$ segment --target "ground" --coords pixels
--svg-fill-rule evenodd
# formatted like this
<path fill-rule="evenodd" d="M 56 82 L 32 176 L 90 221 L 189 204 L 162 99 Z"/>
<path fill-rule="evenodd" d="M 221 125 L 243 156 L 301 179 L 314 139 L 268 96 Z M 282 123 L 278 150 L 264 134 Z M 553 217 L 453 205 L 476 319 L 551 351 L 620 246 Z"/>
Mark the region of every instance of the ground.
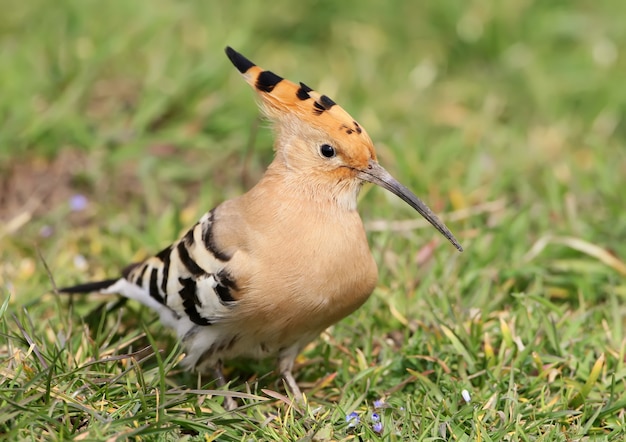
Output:
<path fill-rule="evenodd" d="M 106 439 L 187 440 L 624 440 L 625 428 L 626 223 L 624 190 L 626 171 L 626 90 L 623 86 L 626 3 L 615 1 L 446 1 L 365 3 L 356 1 L 254 2 L 102 2 L 72 0 L 56 4 L 37 0 L 5 6 L 0 21 L 0 299 L 0 433 L 9 440 L 102 440 Z M 123 266 L 162 249 L 217 203 L 242 193 L 257 181 L 272 157 L 272 133 L 255 106 L 253 94 L 222 52 L 228 44 L 260 65 L 330 96 L 356 118 L 373 138 L 382 164 L 441 215 L 466 249 L 460 254 L 398 199 L 380 189 L 365 188 L 359 206 L 381 277 L 371 300 L 304 350 L 294 372 L 309 401 L 305 406 L 292 406 L 271 362 L 236 361 L 229 365 L 230 390 L 239 393 L 241 409 L 227 414 L 214 381 L 183 372 L 178 365 L 182 352 L 171 333 L 159 325 L 153 313 L 132 302 L 114 307 L 117 297 L 61 297 L 53 293 L 53 286 L 115 276 Z"/>

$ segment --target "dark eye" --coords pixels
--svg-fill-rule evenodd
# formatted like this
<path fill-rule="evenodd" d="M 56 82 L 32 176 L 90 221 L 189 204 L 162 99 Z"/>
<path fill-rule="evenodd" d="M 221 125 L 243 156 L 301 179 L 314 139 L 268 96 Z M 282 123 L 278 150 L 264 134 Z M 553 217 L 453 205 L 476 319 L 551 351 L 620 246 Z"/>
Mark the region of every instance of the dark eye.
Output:
<path fill-rule="evenodd" d="M 324 144 L 320 146 L 320 152 L 323 156 L 327 158 L 331 158 L 335 156 L 336 154 L 335 150 L 331 145 L 327 144 Z"/>

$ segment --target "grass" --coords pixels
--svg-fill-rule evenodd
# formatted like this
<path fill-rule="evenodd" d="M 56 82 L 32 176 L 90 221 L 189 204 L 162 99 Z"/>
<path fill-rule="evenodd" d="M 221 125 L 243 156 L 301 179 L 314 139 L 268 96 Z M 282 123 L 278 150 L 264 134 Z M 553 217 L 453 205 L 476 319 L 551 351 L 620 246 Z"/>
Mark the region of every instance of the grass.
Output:
<path fill-rule="evenodd" d="M 35 0 L 7 6 L 0 20 L 0 177 L 0 433 L 6 440 L 373 440 L 546 441 L 625 439 L 626 217 L 624 213 L 626 113 L 624 2 L 445 1 L 364 3 L 355 1 L 277 2 L 266 3 L 67 1 L 56 4 Z M 132 302 L 120 309 L 111 309 L 112 297 L 59 298 L 51 293 L 53 279 L 59 285 L 113 276 L 126 264 L 160 250 L 211 207 L 250 188 L 271 159 L 272 133 L 259 121 L 252 94 L 222 53 L 227 43 L 288 79 L 303 81 L 333 98 L 364 124 L 375 141 L 382 164 L 444 216 L 467 250 L 462 255 L 418 222 L 408 206 L 379 189 L 366 189 L 359 206 L 380 271 L 379 285 L 366 305 L 311 343 L 298 360 L 297 377 L 309 400 L 307 407 L 290 407 L 271 361 L 231 364 L 232 391 L 240 392 L 242 408 L 226 414 L 214 382 L 179 370 L 180 347 L 149 311 Z M 87 196 L 85 208 L 69 205 L 76 195 Z M 373 412 L 378 414 L 382 432 L 374 431 Z"/>

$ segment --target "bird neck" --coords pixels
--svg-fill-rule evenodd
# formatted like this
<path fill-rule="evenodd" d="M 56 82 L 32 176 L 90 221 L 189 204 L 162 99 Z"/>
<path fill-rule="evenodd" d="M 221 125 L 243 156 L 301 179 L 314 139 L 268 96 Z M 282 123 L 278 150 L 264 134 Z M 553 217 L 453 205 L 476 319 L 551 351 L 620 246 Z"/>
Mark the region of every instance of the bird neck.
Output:
<path fill-rule="evenodd" d="M 357 198 L 363 183 L 355 178 L 337 178 L 330 174 L 315 170 L 300 170 L 288 167 L 278 155 L 267 170 L 265 174 L 253 190 L 264 192 L 269 191 L 283 199 L 290 197 L 298 199 L 307 204 L 323 206 L 324 210 L 355 211 L 357 204 Z"/>

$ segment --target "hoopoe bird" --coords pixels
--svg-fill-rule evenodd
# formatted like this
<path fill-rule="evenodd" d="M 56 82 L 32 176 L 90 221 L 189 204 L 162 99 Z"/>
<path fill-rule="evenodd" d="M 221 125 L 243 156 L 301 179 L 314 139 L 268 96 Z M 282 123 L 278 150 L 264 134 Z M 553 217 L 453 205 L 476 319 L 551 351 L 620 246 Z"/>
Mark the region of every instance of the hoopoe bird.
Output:
<path fill-rule="evenodd" d="M 357 208 L 357 197 L 364 182 L 376 184 L 400 197 L 426 219 L 461 252 L 462 247 L 450 231 L 422 201 L 390 175 L 378 162 L 374 146 L 365 129 L 329 97 L 318 93 L 303 83 L 296 84 L 258 66 L 228 46 L 226 55 L 257 93 L 263 111 L 274 124 L 276 136 L 274 158 L 261 180 L 245 194 L 222 203 L 207 213 L 177 241 L 145 261 L 128 266 L 118 278 L 59 289 L 64 293 L 116 293 L 137 301 L 158 312 L 162 323 L 175 329 L 185 348 L 184 367 L 201 372 L 212 371 L 219 385 L 226 383 L 222 370 L 223 361 L 238 357 L 258 358 L 277 357 L 279 371 L 295 399 L 302 400 L 302 394 L 292 374 L 295 359 L 301 350 L 324 330 L 358 309 L 368 298 L 376 286 L 378 273 Z M 233 408 L 234 400 L 225 397 L 227 408 Z"/>

